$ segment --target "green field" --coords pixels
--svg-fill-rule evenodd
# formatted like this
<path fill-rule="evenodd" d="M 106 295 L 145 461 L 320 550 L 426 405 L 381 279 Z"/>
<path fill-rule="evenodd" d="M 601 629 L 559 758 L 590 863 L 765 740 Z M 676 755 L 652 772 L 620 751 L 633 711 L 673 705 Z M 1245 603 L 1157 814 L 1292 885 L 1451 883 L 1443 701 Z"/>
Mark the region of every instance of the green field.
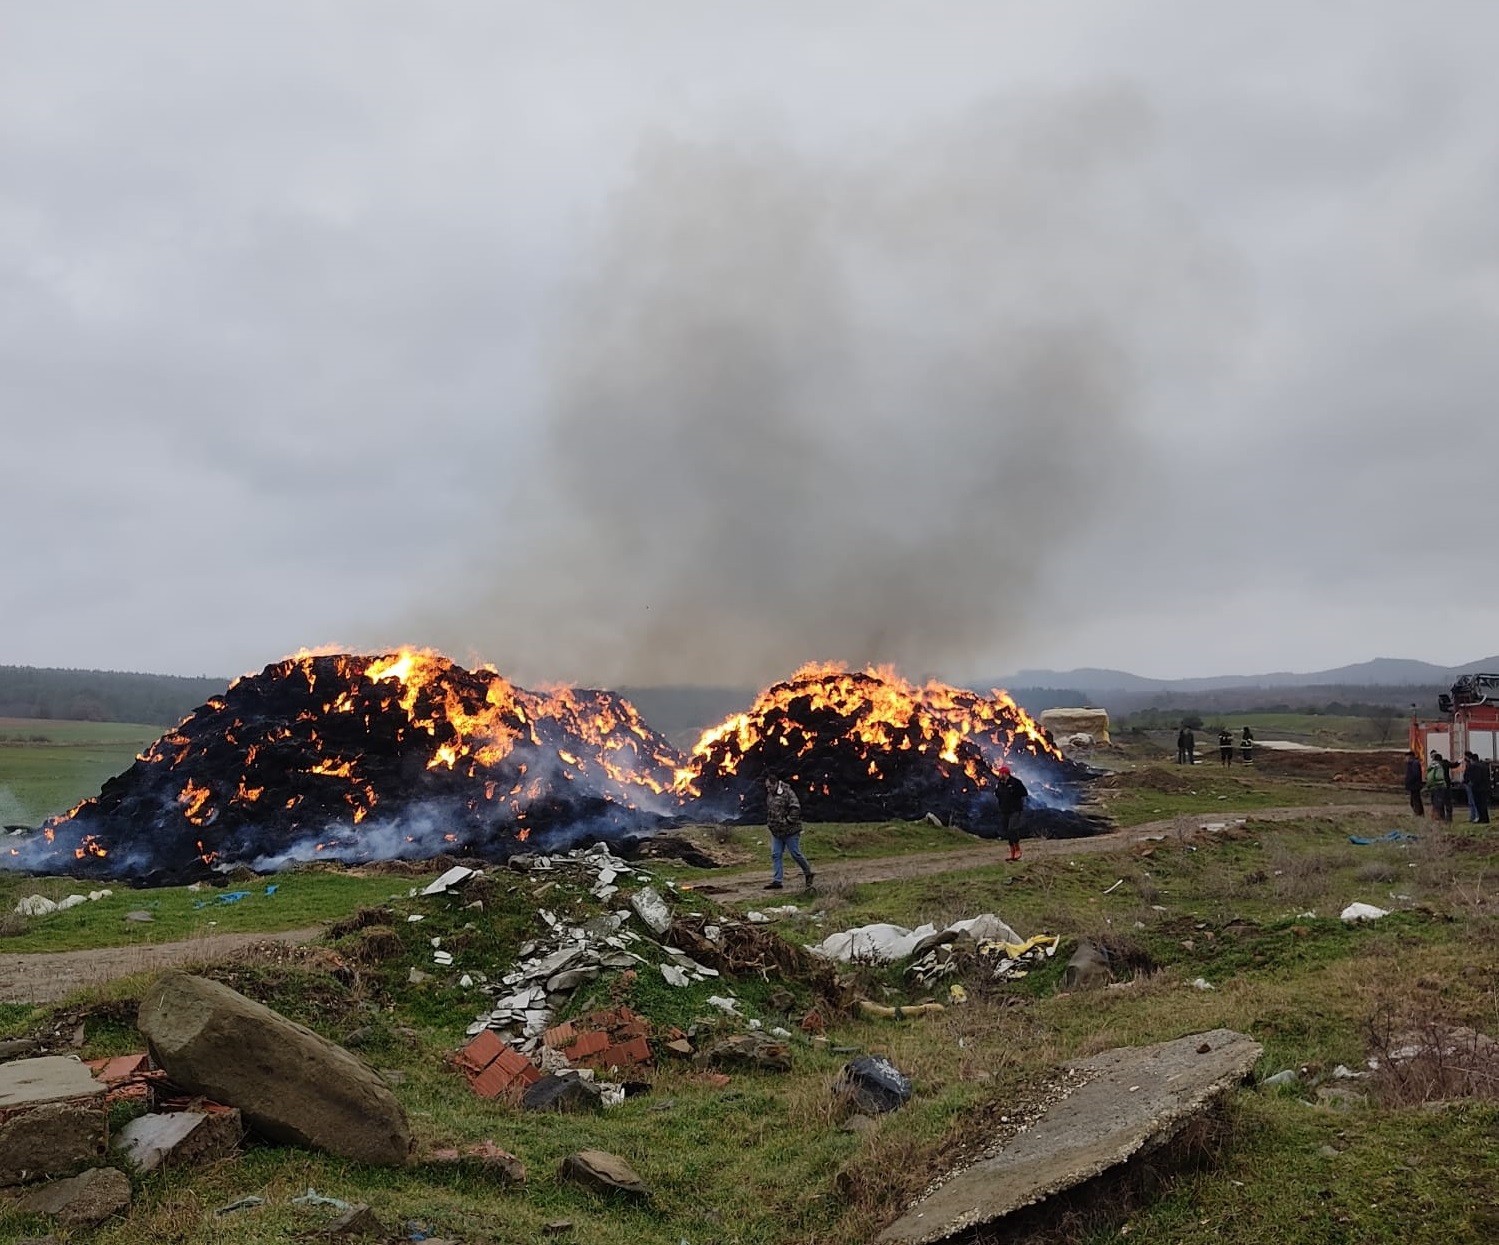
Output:
<path fill-rule="evenodd" d="M 335 944 L 357 975 L 313 958 L 225 966 L 214 973 L 337 1041 L 361 1030 L 360 1055 L 392 1078 L 424 1147 L 493 1139 L 525 1160 L 531 1177 L 521 1190 L 426 1167 L 386 1172 L 295 1149 L 257 1146 L 226 1162 L 138 1179 L 135 1209 L 90 1238 L 104 1245 L 141 1245 L 162 1240 L 247 1245 L 314 1236 L 333 1213 L 292 1204 L 306 1189 L 370 1205 L 383 1221 L 477 1242 L 534 1242 L 552 1220 L 573 1221 L 561 1239 L 620 1245 L 643 1241 L 847 1245 L 866 1242 L 954 1155 L 973 1148 L 1059 1061 L 1117 1044 L 1152 1042 L 1222 1025 L 1248 1032 L 1267 1048 L 1258 1070 L 1363 1068 L 1379 1017 L 1461 1024 L 1499 1033 L 1499 949 L 1482 882 L 1499 864 L 1499 844 L 1461 827 L 1406 843 L 1355 847 L 1346 836 L 1384 823 L 1314 816 L 1099 855 L 1059 856 L 944 876 L 834 889 L 779 932 L 795 942 L 872 919 L 912 924 L 996 911 L 1020 930 L 1106 939 L 1120 958 L 1119 986 L 1070 994 L 1060 988 L 1065 951 L 1023 981 L 990 987 L 970 979 L 971 1001 L 920 1021 L 894 1022 L 832 1017 L 833 1045 L 884 1053 L 916 1081 L 914 1101 L 864 1134 L 842 1132 L 831 1088 L 847 1054 L 816 1048 L 795 1032 L 791 1073 L 735 1072 L 726 1089 L 705 1083 L 691 1063 L 665 1062 L 640 1076 L 648 1091 L 599 1116 L 533 1115 L 476 1098 L 445 1061 L 484 996 L 457 983 L 461 970 L 504 971 L 546 905 L 579 921 L 592 909 L 584 891 L 502 873 L 481 914 L 452 899 L 406 899 L 402 879 L 364 879 L 391 894 L 401 954 L 374 964 L 359 960 L 359 933 Z M 1150 1184 L 1077 1207 L 1063 1241 L 1267 1245 L 1290 1241 L 1478 1245 L 1499 1229 L 1499 1111 L 1491 1101 L 1464 1099 L 1439 1110 L 1382 1099 L 1360 1081 L 1353 1102 L 1321 1104 L 1312 1088 L 1246 1090 L 1235 1098 L 1225 1132 L 1180 1172 L 1155 1155 Z M 674 990 L 647 972 L 579 990 L 570 1014 L 617 996 L 664 1026 L 713 1015 L 706 996 L 731 989 L 754 1015 L 792 1027 L 810 1000 L 805 982 L 785 981 L 795 999 L 789 1015 L 775 1012 L 770 981 L 753 974 Z M 558 1180 L 560 1158 L 586 1145 L 624 1156 L 655 1190 L 649 1205 L 614 1204 Z M 85 1057 L 136 1048 L 128 1011 L 147 983 L 127 979 L 103 990 L 87 1030 Z M 911 1003 L 924 995 L 896 969 L 850 968 L 849 978 L 866 998 Z M 1342 924 L 1336 912 L 1354 898 L 1398 910 L 1366 927 Z M 430 970 L 433 935 L 458 956 L 454 969 L 413 987 L 409 968 Z M 46 1030 L 49 1011 L 0 1010 L 0 1033 Z M 0 1212 L 0 1240 L 45 1230 L 45 1222 Z M 213 1209 L 249 1193 L 265 1198 L 262 1207 L 219 1219 Z M 305 892 L 330 897 L 334 875 L 313 874 Z"/>
<path fill-rule="evenodd" d="M 37 825 L 48 816 L 64 811 L 87 796 L 96 795 L 104 781 L 130 767 L 139 752 L 162 733 L 162 727 L 141 724 L 0 718 L 0 825 Z"/>

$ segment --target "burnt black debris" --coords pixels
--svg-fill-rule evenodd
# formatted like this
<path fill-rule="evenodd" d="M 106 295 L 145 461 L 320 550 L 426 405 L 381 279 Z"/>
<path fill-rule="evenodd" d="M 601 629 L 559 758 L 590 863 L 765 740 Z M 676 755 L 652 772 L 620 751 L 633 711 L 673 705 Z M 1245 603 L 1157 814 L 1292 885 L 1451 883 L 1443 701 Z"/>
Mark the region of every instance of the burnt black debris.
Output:
<path fill-rule="evenodd" d="M 1052 838 L 1095 833 L 1105 824 L 1070 811 L 1078 788 L 1093 772 L 1066 759 L 1003 692 L 986 696 L 933 683 L 919 688 L 891 674 L 811 667 L 762 693 L 750 710 L 707 732 L 689 758 L 648 727 L 628 701 L 602 690 L 526 691 L 491 670 L 467 670 L 435 654 L 404 651 L 386 655 L 301 655 L 240 679 L 150 746 L 127 771 L 105 783 L 99 795 L 47 823 L 40 832 L 12 838 L 9 863 L 17 869 L 162 884 L 205 877 L 237 864 L 268 872 L 303 860 L 424 860 L 443 855 L 491 860 L 603 841 L 642 855 L 659 830 L 689 821 L 765 820 L 763 777 L 772 770 L 792 784 L 810 821 L 938 818 L 982 835 L 991 831 L 995 766 L 1009 763 L 1034 796 L 1021 833 Z"/>
<path fill-rule="evenodd" d="M 915 820 L 929 815 L 983 835 L 998 814 L 993 792 L 996 768 L 1007 764 L 1025 781 L 1032 798 L 1021 831 L 1031 837 L 1073 837 L 1098 833 L 1107 823 L 1072 811 L 1080 786 L 1098 775 L 1090 768 L 1063 757 L 1025 713 L 1001 692 L 988 696 L 939 684 L 917 686 L 886 672 L 852 673 L 832 667 L 810 667 L 763 692 L 749 712 L 706 734 L 692 755 L 693 784 L 699 798 L 690 811 L 703 820 L 725 819 L 754 824 L 765 822 L 765 776 L 773 773 L 795 789 L 805 821 Z"/>
<path fill-rule="evenodd" d="M 610 692 L 573 690 L 541 695 L 514 687 L 492 671 L 470 671 L 433 655 L 335 656 L 287 659 L 237 681 L 155 742 L 128 770 L 105 783 L 100 793 L 16 846 L 13 860 L 23 868 L 101 877 L 132 877 L 161 882 L 206 875 L 216 866 L 239 862 L 270 869 L 297 859 L 424 859 L 443 852 L 500 860 L 516 850 L 651 832 L 676 811 L 669 788 L 680 754 L 642 723 L 632 707 Z"/>

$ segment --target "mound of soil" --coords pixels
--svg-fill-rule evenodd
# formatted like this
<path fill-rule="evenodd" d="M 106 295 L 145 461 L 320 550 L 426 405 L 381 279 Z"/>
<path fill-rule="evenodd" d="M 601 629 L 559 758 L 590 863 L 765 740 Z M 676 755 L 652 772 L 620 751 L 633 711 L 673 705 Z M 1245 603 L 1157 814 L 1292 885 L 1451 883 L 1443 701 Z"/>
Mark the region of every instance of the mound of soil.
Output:
<path fill-rule="evenodd" d="M 1147 790 L 1172 794 L 1189 794 L 1194 788 L 1190 771 L 1152 766 L 1135 770 L 1110 773 L 1095 783 L 1098 787 L 1115 790 Z"/>
<path fill-rule="evenodd" d="M 1405 753 L 1397 751 L 1382 751 L 1374 752 L 1279 750 L 1260 748 L 1255 753 L 1255 765 L 1261 772 L 1332 783 L 1388 787 L 1398 791 L 1403 783 Z"/>

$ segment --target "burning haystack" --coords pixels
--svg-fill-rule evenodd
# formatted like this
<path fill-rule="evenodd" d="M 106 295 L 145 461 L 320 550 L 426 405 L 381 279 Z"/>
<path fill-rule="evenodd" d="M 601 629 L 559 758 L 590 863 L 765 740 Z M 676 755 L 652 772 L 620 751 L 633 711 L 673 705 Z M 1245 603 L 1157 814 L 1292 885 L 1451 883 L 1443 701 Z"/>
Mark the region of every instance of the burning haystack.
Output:
<path fill-rule="evenodd" d="M 1024 710 L 1001 690 L 987 696 L 936 682 L 915 685 L 887 668 L 852 672 L 837 664 L 810 664 L 761 693 L 749 710 L 706 732 L 694 749 L 677 789 L 696 798 L 696 816 L 765 820 L 764 776 L 774 771 L 798 792 L 804 818 L 811 821 L 914 819 L 933 813 L 943 821 L 982 831 L 997 809 L 992 794 L 996 767 L 1006 763 L 1026 784 L 1032 797 L 1031 834 L 1072 835 L 1096 832 L 1097 822 L 1067 812 L 1075 802 L 1077 785 L 1093 775 L 1087 767 L 1068 761 Z"/>
<path fill-rule="evenodd" d="M 518 688 L 491 670 L 467 670 L 436 654 L 405 650 L 381 656 L 305 655 L 280 661 L 237 681 L 151 745 L 128 771 L 106 782 L 100 794 L 52 820 L 10 853 L 17 868 L 92 876 L 148 877 L 162 881 L 205 873 L 217 864 L 242 863 L 265 869 L 294 860 L 427 858 L 444 852 L 503 858 L 521 841 L 546 847 L 652 829 L 677 808 L 671 785 L 682 756 L 644 724 L 631 704 L 609 692 L 565 689 L 543 694 Z"/>

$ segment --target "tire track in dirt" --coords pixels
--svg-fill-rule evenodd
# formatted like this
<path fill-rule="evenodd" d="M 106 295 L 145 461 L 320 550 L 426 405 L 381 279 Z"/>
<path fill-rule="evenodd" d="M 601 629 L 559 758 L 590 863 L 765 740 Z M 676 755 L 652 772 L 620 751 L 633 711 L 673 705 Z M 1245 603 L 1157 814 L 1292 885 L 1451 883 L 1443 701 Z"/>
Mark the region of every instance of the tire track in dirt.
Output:
<path fill-rule="evenodd" d="M 1184 814 L 1086 838 L 1022 841 L 1023 861 L 1039 858 L 1115 852 L 1160 835 L 1168 837 L 1189 834 L 1206 824 L 1252 818 L 1261 821 L 1294 820 L 1308 817 L 1357 815 L 1410 817 L 1408 807 L 1393 802 L 1376 804 L 1353 804 Z M 874 883 L 908 879 L 1003 864 L 1009 847 L 1002 841 L 976 840 L 973 847 L 846 861 L 818 862 L 813 844 L 809 857 L 819 885 Z M 794 902 L 794 896 L 804 893 L 794 882 L 781 892 L 766 891 L 769 862 L 757 871 L 743 871 L 691 884 L 692 889 L 722 904 Z"/>
<path fill-rule="evenodd" d="M 67 952 L 0 954 L 0 1002 L 54 1002 L 83 987 L 99 985 L 129 975 L 224 959 L 249 946 L 269 942 L 308 943 L 322 934 L 321 926 L 269 933 L 234 933 L 209 935 L 178 942 L 81 949 Z"/>

